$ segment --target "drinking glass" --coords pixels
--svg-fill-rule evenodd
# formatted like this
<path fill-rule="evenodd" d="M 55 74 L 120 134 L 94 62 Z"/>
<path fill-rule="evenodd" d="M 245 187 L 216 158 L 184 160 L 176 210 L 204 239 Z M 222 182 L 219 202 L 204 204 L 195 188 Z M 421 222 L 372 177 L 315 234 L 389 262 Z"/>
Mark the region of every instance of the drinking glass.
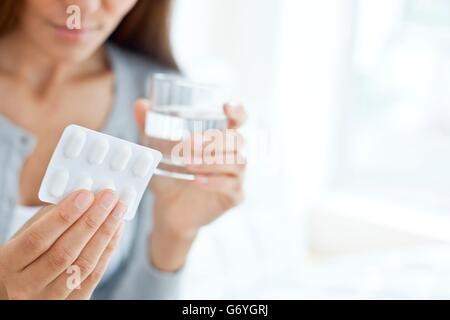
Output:
<path fill-rule="evenodd" d="M 189 180 L 196 179 L 185 167 L 192 155 L 186 154 L 192 151 L 185 148 L 180 154 L 184 141 L 195 134 L 201 134 L 207 130 L 214 129 L 223 130 L 227 129 L 227 119 L 224 113 L 223 108 L 225 102 L 223 90 L 217 86 L 200 84 L 170 74 L 155 74 L 150 77 L 148 96 L 152 106 L 152 111 L 148 112 L 146 118 L 146 135 L 145 144 L 154 149 L 158 150 L 163 154 L 163 158 L 155 174 L 178 179 Z"/>

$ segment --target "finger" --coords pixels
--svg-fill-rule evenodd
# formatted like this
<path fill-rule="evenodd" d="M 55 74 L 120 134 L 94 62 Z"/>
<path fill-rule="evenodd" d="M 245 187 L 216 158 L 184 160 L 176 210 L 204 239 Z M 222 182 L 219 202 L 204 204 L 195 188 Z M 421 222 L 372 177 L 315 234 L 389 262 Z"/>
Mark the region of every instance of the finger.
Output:
<path fill-rule="evenodd" d="M 238 176 L 242 174 L 245 170 L 246 166 L 245 161 L 244 163 L 234 164 L 229 165 L 227 164 L 195 165 L 189 165 L 185 167 L 194 174 L 199 175 L 223 175 Z"/>
<path fill-rule="evenodd" d="M 117 248 L 124 230 L 124 225 L 123 222 L 110 242 L 100 258 L 95 268 L 89 276 L 83 281 L 79 290 L 75 290 L 68 296 L 68 300 L 75 300 L 90 299 L 94 290 L 98 285 L 102 278 L 107 268 L 112 256 Z"/>
<path fill-rule="evenodd" d="M 208 191 L 215 193 L 219 193 L 228 196 L 234 197 L 241 193 L 242 179 L 239 177 L 234 177 L 219 175 L 197 175 L 194 182 L 196 183 L 196 185 Z"/>
<path fill-rule="evenodd" d="M 206 172 L 210 171 L 210 173 L 227 173 L 229 170 L 231 174 L 232 173 L 239 172 L 245 169 L 247 162 L 246 158 L 240 153 L 225 153 L 210 155 L 205 154 L 199 159 L 194 160 L 192 163 L 188 163 L 188 166 L 192 168 L 192 170 L 196 170 L 197 168 Z"/>
<path fill-rule="evenodd" d="M 103 253 L 117 231 L 123 223 L 123 217 L 128 207 L 120 201 L 116 206 L 111 214 L 102 226 L 88 243 L 72 266 L 79 272 L 78 276 L 80 280 L 80 284 L 91 274 L 97 265 Z M 64 271 L 58 278 L 48 285 L 43 294 L 48 299 L 55 299 L 66 298 L 78 285 L 73 286 L 69 285 L 72 275 Z"/>
<path fill-rule="evenodd" d="M 237 129 L 241 127 L 247 120 L 248 117 L 246 112 L 244 108 L 241 104 L 238 104 L 234 106 L 229 103 L 225 104 L 224 109 L 225 114 L 228 118 L 228 128 L 231 129 Z"/>
<path fill-rule="evenodd" d="M 25 223 L 11 238 L 12 239 L 13 239 L 19 236 L 25 232 L 26 232 L 27 229 L 38 220 L 55 208 L 55 205 L 51 205 L 45 207 L 40 210 Z"/>
<path fill-rule="evenodd" d="M 151 110 L 150 105 L 150 104 L 149 100 L 141 99 L 136 102 L 136 103 L 134 107 L 134 113 L 135 119 L 141 131 L 145 131 L 145 127 L 146 113 Z"/>
<path fill-rule="evenodd" d="M 224 208 L 227 209 L 233 208 L 243 202 L 244 198 L 244 194 L 242 188 L 242 177 L 236 178 L 229 177 L 225 176 L 197 176 L 195 181 L 196 185 L 208 192 L 215 193 L 221 195 L 220 200 Z"/>
<path fill-rule="evenodd" d="M 60 237 L 48 251 L 23 270 L 22 277 L 23 281 L 35 288 L 42 289 L 57 278 L 61 273 L 65 272 L 67 268 L 73 264 L 89 241 L 101 226 L 102 226 L 106 219 L 117 204 L 118 198 L 112 190 L 105 190 L 97 194 L 94 204 L 92 206 L 81 219 L 74 224 L 69 230 Z"/>
<path fill-rule="evenodd" d="M 16 271 L 21 270 L 40 256 L 49 249 L 58 238 L 68 229 L 87 211 L 94 201 L 94 195 L 88 191 L 83 190 L 72 194 L 32 224 L 23 232 L 15 238 L 6 243 L 0 252 L 0 261 L 9 261 L 9 268 Z"/>

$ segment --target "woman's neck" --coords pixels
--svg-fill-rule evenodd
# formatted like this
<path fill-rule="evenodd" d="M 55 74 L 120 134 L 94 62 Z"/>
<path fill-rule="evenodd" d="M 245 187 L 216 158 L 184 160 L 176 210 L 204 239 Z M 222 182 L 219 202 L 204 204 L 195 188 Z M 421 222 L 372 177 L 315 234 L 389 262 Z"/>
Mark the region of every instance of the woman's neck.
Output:
<path fill-rule="evenodd" d="M 105 51 L 103 47 L 99 49 L 87 59 L 79 62 L 55 61 L 50 57 L 40 50 L 32 43 L 27 41 L 26 37 L 17 30 L 7 35 L 0 39 L 0 70 L 16 78 L 26 82 L 32 89 L 41 92 L 46 91 L 45 88 L 51 87 L 56 84 L 60 84 L 64 82 L 97 74 L 105 71 L 108 67 Z"/>

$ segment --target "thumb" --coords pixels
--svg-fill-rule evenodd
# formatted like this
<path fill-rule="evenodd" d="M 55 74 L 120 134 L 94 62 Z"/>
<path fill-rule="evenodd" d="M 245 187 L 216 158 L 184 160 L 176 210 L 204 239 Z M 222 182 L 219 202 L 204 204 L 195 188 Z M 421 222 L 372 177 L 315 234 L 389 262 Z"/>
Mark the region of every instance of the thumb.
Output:
<path fill-rule="evenodd" d="M 134 116 L 139 128 L 143 131 L 145 130 L 145 125 L 146 113 L 151 110 L 151 106 L 149 101 L 145 99 L 140 99 L 135 103 L 134 110 Z"/>

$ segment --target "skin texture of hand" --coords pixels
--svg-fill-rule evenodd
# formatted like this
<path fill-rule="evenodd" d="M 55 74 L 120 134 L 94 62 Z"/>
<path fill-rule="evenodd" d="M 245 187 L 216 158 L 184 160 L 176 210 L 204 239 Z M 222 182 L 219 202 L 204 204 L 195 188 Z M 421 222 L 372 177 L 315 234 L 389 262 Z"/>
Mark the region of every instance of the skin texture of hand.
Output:
<path fill-rule="evenodd" d="M 243 199 L 243 182 L 246 166 L 241 153 L 241 143 L 222 146 L 218 151 L 224 157 L 228 154 L 241 161 L 230 164 L 211 164 L 189 165 L 188 170 L 197 177 L 194 182 L 180 180 L 157 176 L 152 179 L 151 189 L 155 196 L 154 219 L 154 227 L 150 236 L 151 260 L 155 267 L 163 271 L 172 272 L 177 270 L 183 266 L 190 248 L 200 228 L 214 221 L 227 211 L 241 203 Z M 246 114 L 242 106 L 233 107 L 229 105 L 225 105 L 224 110 L 228 118 L 228 134 L 234 134 L 242 143 L 243 139 L 236 130 L 242 126 L 246 120 Z M 139 126 L 143 132 L 145 125 L 145 115 L 151 108 L 148 102 L 144 100 L 136 102 L 135 111 L 135 116 Z M 201 154 L 202 150 L 195 151 Z"/>
<path fill-rule="evenodd" d="M 31 299 L 72 300 L 89 299 L 102 277 L 121 236 L 123 228 L 123 216 L 126 211 L 126 206 L 119 201 L 117 196 L 111 190 L 104 190 L 95 195 L 88 191 L 80 191 L 72 194 L 56 206 L 45 207 L 29 221 L 7 242 L 0 249 L 0 299 L 26 300 Z M 80 272 L 79 276 L 80 280 L 79 289 L 68 282 L 73 274 L 66 272 L 71 266 L 76 266 Z"/>

